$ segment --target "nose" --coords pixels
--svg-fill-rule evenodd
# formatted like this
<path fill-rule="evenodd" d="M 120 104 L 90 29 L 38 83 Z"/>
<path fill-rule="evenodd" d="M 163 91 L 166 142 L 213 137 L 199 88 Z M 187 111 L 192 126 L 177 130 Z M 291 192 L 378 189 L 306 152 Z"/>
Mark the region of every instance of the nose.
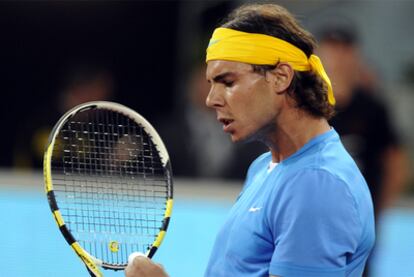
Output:
<path fill-rule="evenodd" d="M 224 100 L 222 94 L 218 88 L 214 85 L 211 85 L 211 87 L 208 95 L 206 99 L 206 106 L 210 108 L 214 108 L 221 107 L 224 105 Z"/>

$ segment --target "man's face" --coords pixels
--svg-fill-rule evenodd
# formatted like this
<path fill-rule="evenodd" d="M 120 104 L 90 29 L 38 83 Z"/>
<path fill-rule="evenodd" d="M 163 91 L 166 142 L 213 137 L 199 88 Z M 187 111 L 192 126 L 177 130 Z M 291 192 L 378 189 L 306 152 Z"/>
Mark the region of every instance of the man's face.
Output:
<path fill-rule="evenodd" d="M 223 130 L 230 134 L 233 142 L 242 141 L 248 139 L 254 139 L 265 134 L 269 126 L 273 126 L 279 109 L 277 100 L 278 96 L 272 89 L 271 81 L 268 81 L 264 75 L 254 72 L 252 66 L 248 64 L 238 62 L 224 61 L 217 60 L 208 62 L 206 77 L 211 86 L 206 102 L 207 106 L 216 110 L 217 118 L 223 125 Z"/>

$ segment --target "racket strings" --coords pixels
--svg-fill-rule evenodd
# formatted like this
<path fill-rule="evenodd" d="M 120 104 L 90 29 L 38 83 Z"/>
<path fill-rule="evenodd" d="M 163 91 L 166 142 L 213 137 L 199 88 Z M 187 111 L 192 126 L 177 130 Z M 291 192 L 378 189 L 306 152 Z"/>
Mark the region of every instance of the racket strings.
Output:
<path fill-rule="evenodd" d="M 134 251 L 145 252 L 159 232 L 164 215 L 167 192 L 167 182 L 163 166 L 159 154 L 150 137 L 143 128 L 127 117 L 118 113 L 109 111 L 102 111 L 91 113 L 87 111 L 78 114 L 64 125 L 56 141 L 55 152 L 52 159 L 53 177 L 57 201 L 67 226 L 86 250 L 98 258 L 113 263 L 126 263 L 128 254 Z M 111 251 L 107 244 L 112 241 L 118 243 L 119 251 Z"/>

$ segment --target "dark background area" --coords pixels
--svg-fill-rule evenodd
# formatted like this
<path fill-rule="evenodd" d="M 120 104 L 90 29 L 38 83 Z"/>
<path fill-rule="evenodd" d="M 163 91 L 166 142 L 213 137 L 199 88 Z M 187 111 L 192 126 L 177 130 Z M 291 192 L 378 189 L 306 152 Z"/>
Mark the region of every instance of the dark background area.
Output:
<path fill-rule="evenodd" d="M 173 111 L 175 65 L 176 61 L 176 37 L 179 2 L 166 2 L 0 2 L 0 32 L 1 36 L 0 59 L 0 77 L 2 105 L 0 118 L 4 133 L 1 137 L 0 166 L 12 166 L 13 142 L 20 126 L 35 117 L 53 125 L 60 115 L 56 114 L 56 103 L 63 76 L 68 67 L 77 63 L 89 63 L 107 68 L 113 74 L 115 95 L 112 100 L 125 104 L 137 110 L 152 122 L 168 116 Z"/>
<path fill-rule="evenodd" d="M 170 152 L 175 172 L 179 174 L 178 163 L 191 164 L 182 154 L 183 137 L 190 139 L 182 131 L 183 115 L 188 108 L 188 82 L 191 78 L 191 72 L 204 64 L 205 47 L 213 29 L 230 10 L 246 1 L 210 0 L 206 1 L 0 1 L 0 89 L 1 97 L 0 122 L 2 129 L 0 140 L 0 167 L 26 169 L 31 167 L 19 167 L 16 158 L 17 149 L 32 156 L 33 132 L 44 126 L 52 127 L 64 112 L 58 107 L 59 99 L 68 72 L 79 64 L 96 66 L 108 70 L 112 77 L 114 88 L 111 100 L 131 107 L 148 119 L 161 134 Z M 408 30 L 412 24 L 412 1 L 317 1 L 281 0 L 275 2 L 287 8 L 313 33 L 317 27 L 333 17 L 352 19 L 361 34 L 361 49 L 383 83 L 384 93 L 378 96 L 384 99 L 389 107 L 397 128 L 407 146 L 409 155 L 413 157 L 414 130 L 412 123 L 414 97 L 412 86 L 413 40 Z M 37 154 L 37 160 L 36 169 L 41 169 L 41 155 Z M 195 145 L 199 148 L 206 146 L 205 141 L 197 141 Z M 184 168 L 182 172 L 188 174 L 192 169 Z M 168 138 L 168 134 L 173 134 L 174 139 Z M 245 160 L 247 164 L 253 159 L 249 158 Z M 192 156 L 195 152 L 189 151 Z"/>
<path fill-rule="evenodd" d="M 0 138 L 0 167 L 24 170 L 41 169 L 44 149 L 47 142 L 47 136 L 58 119 L 70 108 L 83 102 L 94 100 L 106 100 L 118 102 L 135 110 L 146 118 L 160 133 L 169 150 L 175 174 L 190 176 L 199 176 L 193 167 L 193 150 L 188 150 L 191 138 L 186 123 L 185 114 L 188 108 L 188 83 L 192 77 L 191 71 L 204 65 L 205 49 L 214 26 L 236 5 L 234 1 L 53 1 L 24 2 L 0 2 L 0 78 L 2 101 L 0 112 L 0 123 L 5 131 Z M 109 81 L 103 85 L 110 88 L 109 98 L 95 95 L 90 89 L 80 93 L 69 88 L 80 80 L 88 82 L 103 71 L 107 74 L 103 77 Z M 241 178 L 254 156 L 248 158 L 232 177 Z M 74 94 L 78 102 L 71 102 L 68 97 Z M 188 138 L 186 144 L 182 143 L 184 137 Z M 197 147 L 203 147 L 201 141 Z M 84 100 L 81 95 L 87 95 Z"/>

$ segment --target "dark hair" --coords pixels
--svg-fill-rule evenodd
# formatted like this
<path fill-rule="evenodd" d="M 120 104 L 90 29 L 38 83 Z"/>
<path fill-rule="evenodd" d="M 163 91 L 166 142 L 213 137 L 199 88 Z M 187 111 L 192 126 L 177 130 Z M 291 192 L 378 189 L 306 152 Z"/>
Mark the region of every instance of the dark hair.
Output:
<path fill-rule="evenodd" d="M 292 44 L 299 48 L 309 57 L 313 54 L 316 43 L 312 35 L 301 27 L 293 16 L 287 10 L 280 6 L 273 4 L 254 4 L 252 5 L 244 5 L 233 11 L 221 26 L 227 28 L 250 33 L 260 33 L 279 38 Z M 323 80 L 313 72 L 309 71 L 303 72 L 296 71 L 288 90 L 288 95 L 292 97 L 296 102 L 298 107 L 317 117 L 324 117 L 329 120 L 334 115 L 334 107 L 329 104 L 327 94 L 327 86 Z M 275 69 L 277 65 L 253 65 L 253 71 L 260 73 L 264 73 L 269 70 Z"/>

